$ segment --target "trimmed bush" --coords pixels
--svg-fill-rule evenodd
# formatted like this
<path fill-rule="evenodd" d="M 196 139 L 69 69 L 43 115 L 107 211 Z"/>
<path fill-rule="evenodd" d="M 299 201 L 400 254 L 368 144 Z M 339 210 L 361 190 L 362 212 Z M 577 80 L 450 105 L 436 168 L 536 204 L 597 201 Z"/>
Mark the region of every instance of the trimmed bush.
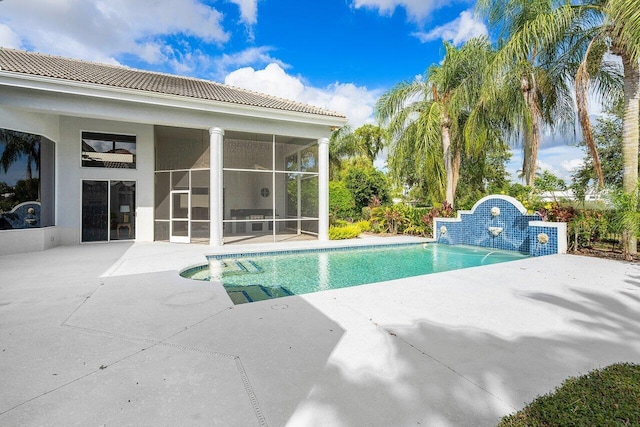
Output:
<path fill-rule="evenodd" d="M 553 392 L 537 398 L 523 409 L 517 413 L 504 417 L 498 427 L 553 426 L 640 426 L 640 365 L 627 363 L 621 363 L 612 365 L 600 370 L 594 370 L 583 376 L 570 378 Z"/>
<path fill-rule="evenodd" d="M 362 232 L 366 232 L 371 231 L 371 225 L 370 221 L 366 220 L 358 221 L 358 222 L 354 224 L 356 225 L 360 228 Z"/>
<path fill-rule="evenodd" d="M 332 226 L 329 227 L 329 240 L 337 240 L 355 238 L 359 236 L 362 231 L 359 226 L 355 224 L 340 227 Z"/>
<path fill-rule="evenodd" d="M 353 218 L 356 213 L 354 197 L 343 181 L 329 181 L 329 209 L 333 218 L 337 220 L 344 220 L 348 218 Z"/>

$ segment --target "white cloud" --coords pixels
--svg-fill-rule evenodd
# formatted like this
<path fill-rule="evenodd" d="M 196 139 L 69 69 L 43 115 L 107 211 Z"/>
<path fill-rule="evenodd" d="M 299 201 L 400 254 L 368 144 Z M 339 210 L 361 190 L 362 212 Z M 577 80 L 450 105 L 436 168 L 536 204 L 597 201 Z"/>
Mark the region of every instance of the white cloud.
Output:
<path fill-rule="evenodd" d="M 567 160 L 563 160 L 560 164 L 564 170 L 568 172 L 572 172 L 581 167 L 585 164 L 583 158 L 575 158 L 573 159 Z"/>
<path fill-rule="evenodd" d="M 542 145 L 538 152 L 538 168 L 542 171 L 547 170 L 562 179 L 568 184 L 571 182 L 571 175 L 574 169 L 582 165 L 584 155 L 583 148 L 566 144 L 546 147 Z M 518 178 L 518 171 L 522 169 L 522 163 L 523 155 L 521 146 L 512 148 L 512 157 L 506 166 L 507 170 L 511 175 L 511 180 L 515 182 L 521 182 Z"/>
<path fill-rule="evenodd" d="M 426 32 L 417 32 L 412 34 L 423 43 L 439 39 L 450 41 L 457 46 L 475 37 L 488 36 L 488 30 L 484 23 L 475 19 L 471 11 L 462 11 L 457 19 Z"/>
<path fill-rule="evenodd" d="M 18 49 L 22 47 L 21 38 L 8 26 L 0 23 L 0 46 L 7 48 L 11 48 Z"/>
<path fill-rule="evenodd" d="M 257 23 L 257 6 L 258 0 L 229 0 L 238 6 L 240 10 L 240 22 L 244 23 L 247 33 L 247 39 L 252 42 L 254 41 L 255 37 L 253 30 L 253 26 Z"/>
<path fill-rule="evenodd" d="M 229 0 L 238 6 L 240 10 L 241 18 L 241 22 L 249 26 L 257 24 L 257 6 L 258 0 Z"/>
<path fill-rule="evenodd" d="M 262 47 L 254 47 L 232 54 L 224 54 L 215 60 L 215 71 L 214 76 L 216 79 L 223 80 L 228 73 L 233 69 L 248 66 L 260 66 L 272 63 L 278 64 L 281 68 L 286 69 L 290 68 L 289 65 L 271 56 L 270 52 L 273 48 L 264 46 Z"/>
<path fill-rule="evenodd" d="M 542 160 L 538 159 L 537 165 L 537 169 L 542 172 L 547 171 L 557 176 L 559 175 L 559 171 L 555 164 L 548 163 Z"/>
<path fill-rule="evenodd" d="M 276 63 L 271 63 L 261 70 L 256 70 L 251 67 L 241 68 L 227 75 L 224 82 L 227 84 L 283 98 L 297 101 L 301 99 L 305 88 L 300 79 L 290 76 Z"/>
<path fill-rule="evenodd" d="M 98 0 L 89 2 L 85 0 L 21 0 L 3 2 L 0 8 L 0 21 L 5 23 L 19 38 L 31 50 L 90 60 L 115 63 L 115 56 L 122 54 L 133 54 L 153 63 L 175 59 L 169 46 L 160 39 L 173 35 L 193 36 L 209 43 L 224 43 L 230 38 L 222 25 L 222 15 L 219 11 L 196 0 L 138 0 L 134 2 L 127 0 Z"/>
<path fill-rule="evenodd" d="M 439 9 L 453 2 L 442 0 L 353 0 L 353 5 L 356 9 L 361 8 L 377 9 L 382 16 L 389 16 L 393 14 L 396 8 L 401 7 L 405 9 L 409 20 L 418 23 L 422 23 L 432 10 Z"/>
<path fill-rule="evenodd" d="M 376 90 L 370 90 L 365 87 L 359 87 L 351 83 L 334 83 L 324 88 L 318 88 L 305 84 L 300 77 L 295 77 L 286 73 L 278 63 L 272 63 L 260 70 L 249 67 L 241 68 L 228 74 L 224 80 L 225 84 L 236 86 L 311 105 L 335 111 L 346 115 L 352 128 L 356 128 L 366 123 L 374 123 L 373 114 L 376 101 L 381 93 Z"/>

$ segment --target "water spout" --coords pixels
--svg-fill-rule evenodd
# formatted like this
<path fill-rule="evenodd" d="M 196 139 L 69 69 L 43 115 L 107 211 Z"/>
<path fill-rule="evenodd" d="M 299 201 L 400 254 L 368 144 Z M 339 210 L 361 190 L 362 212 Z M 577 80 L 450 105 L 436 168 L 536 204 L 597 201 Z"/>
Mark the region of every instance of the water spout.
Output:
<path fill-rule="evenodd" d="M 503 229 L 502 227 L 495 227 L 491 226 L 493 227 L 488 227 L 488 229 L 492 236 L 496 237 L 500 235 L 502 233 Z"/>
<path fill-rule="evenodd" d="M 482 259 L 480 263 L 482 265 L 483 265 L 487 257 L 491 255 L 492 254 L 496 253 L 496 251 L 492 251 L 488 253 L 482 258 Z"/>

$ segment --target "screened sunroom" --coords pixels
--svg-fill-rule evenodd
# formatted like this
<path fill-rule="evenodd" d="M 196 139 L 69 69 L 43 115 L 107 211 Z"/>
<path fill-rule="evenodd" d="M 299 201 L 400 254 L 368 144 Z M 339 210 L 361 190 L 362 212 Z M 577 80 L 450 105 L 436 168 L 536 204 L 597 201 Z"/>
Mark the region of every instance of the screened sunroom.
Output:
<path fill-rule="evenodd" d="M 319 231 L 319 140 L 281 135 L 228 131 L 223 133 L 221 153 L 221 175 L 215 166 L 211 175 L 211 140 L 208 131 L 157 126 L 156 130 L 155 207 L 155 239 L 175 242 L 196 243 L 210 243 L 212 227 L 220 227 L 224 243 L 256 240 L 273 241 L 308 237 L 317 238 Z M 213 190 L 221 190 L 221 214 L 216 215 L 215 197 Z"/>

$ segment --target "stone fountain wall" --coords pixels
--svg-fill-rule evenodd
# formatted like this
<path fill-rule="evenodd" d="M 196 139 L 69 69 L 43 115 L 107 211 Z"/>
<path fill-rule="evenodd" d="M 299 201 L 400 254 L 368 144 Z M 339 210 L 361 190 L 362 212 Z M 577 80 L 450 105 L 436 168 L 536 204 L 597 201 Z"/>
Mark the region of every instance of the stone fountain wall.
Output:
<path fill-rule="evenodd" d="M 491 195 L 479 200 L 470 211 L 458 211 L 458 218 L 434 218 L 434 237 L 438 243 L 471 245 L 499 249 L 516 251 L 536 256 L 565 253 L 567 248 L 566 223 L 557 223 L 541 221 L 541 217 L 536 214 L 527 214 L 526 208 L 518 201 L 512 197 L 500 195 Z"/>

